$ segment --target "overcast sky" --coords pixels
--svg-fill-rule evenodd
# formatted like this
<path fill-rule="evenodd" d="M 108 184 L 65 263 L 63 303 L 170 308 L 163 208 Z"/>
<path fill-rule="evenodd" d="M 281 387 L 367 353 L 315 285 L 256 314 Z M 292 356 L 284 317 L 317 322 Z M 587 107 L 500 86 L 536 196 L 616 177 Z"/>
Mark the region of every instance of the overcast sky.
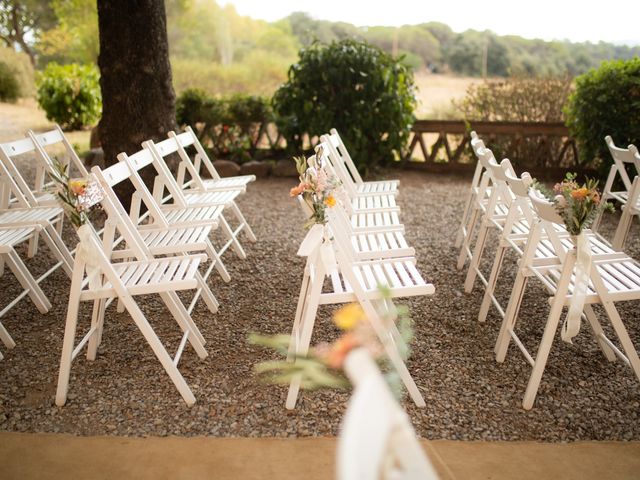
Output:
<path fill-rule="evenodd" d="M 222 0 L 222 4 L 233 3 L 240 14 L 270 21 L 278 20 L 295 11 L 303 11 L 318 19 L 347 22 L 360 26 L 386 25 L 395 26 L 436 21 L 448 24 L 454 31 L 459 32 L 471 28 L 478 30 L 489 29 L 501 35 L 512 34 L 528 38 L 557 39 L 568 39 L 572 41 L 603 41 L 636 45 L 640 44 L 640 0 L 581 1 L 559 0 L 512 1 L 484 0 L 442 0 L 438 1 L 418 0 L 375 0 L 365 1 L 341 0 Z"/>

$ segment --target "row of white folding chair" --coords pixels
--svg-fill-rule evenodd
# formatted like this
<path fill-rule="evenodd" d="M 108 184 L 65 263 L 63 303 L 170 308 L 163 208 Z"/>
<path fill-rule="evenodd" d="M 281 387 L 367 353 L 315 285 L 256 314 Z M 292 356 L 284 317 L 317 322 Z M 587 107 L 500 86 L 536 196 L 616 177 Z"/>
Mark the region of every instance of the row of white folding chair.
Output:
<path fill-rule="evenodd" d="M 496 188 L 507 188 L 513 197 L 505 222 L 501 231 L 489 279 L 483 282 L 485 286 L 485 292 L 479 312 L 478 319 L 481 323 L 485 321 L 491 304 L 493 304 L 500 315 L 504 318 L 504 309 L 500 304 L 495 294 L 496 286 L 506 252 L 511 249 L 518 257 L 522 257 L 524 245 L 528 237 L 531 228 L 538 220 L 530 201 L 528 192 L 533 180 L 527 172 L 523 173 L 521 177 L 517 177 L 508 159 L 504 159 L 499 167 L 502 171 L 502 176 L 495 174 L 497 179 Z M 535 261 L 544 263 L 555 257 L 554 250 L 549 239 L 542 237 L 540 241 L 540 245 L 535 252 Z M 614 253 L 607 241 L 597 234 L 588 233 L 590 240 L 589 244 L 594 254 Z M 563 225 L 555 225 L 558 236 L 567 246 L 570 242 L 569 235 Z M 495 171 L 495 166 L 491 165 L 490 168 Z"/>
<path fill-rule="evenodd" d="M 356 228 L 380 228 L 385 229 L 389 226 L 401 226 L 399 215 L 401 208 L 397 205 L 395 195 L 386 193 L 376 193 L 365 195 L 350 195 L 348 189 L 344 187 L 345 183 L 341 180 L 333 164 L 337 162 L 334 154 L 326 141 L 322 141 L 316 147 L 316 151 L 322 152 L 322 157 L 323 167 L 329 175 L 333 176 L 341 182 L 341 192 L 343 195 L 343 205 L 350 217 L 352 225 Z"/>
<path fill-rule="evenodd" d="M 363 181 L 361 176 L 340 136 L 334 127 L 329 133 L 321 136 L 319 140 L 328 147 L 330 154 L 330 160 L 337 174 L 344 186 L 347 190 L 350 197 L 362 196 L 395 194 L 398 192 L 399 180 Z"/>
<path fill-rule="evenodd" d="M 0 257 L 0 271 L 6 262 L 23 289 L 21 293 L 0 311 L 0 318 L 7 314 L 21 299 L 28 295 L 41 313 L 45 313 L 51 308 L 51 304 L 39 285 L 61 266 L 69 276 L 71 272 L 72 258 L 60 235 L 64 214 L 59 206 L 38 206 L 39 201 L 43 196 L 33 192 L 28 186 L 14 162 L 15 157 L 34 152 L 34 144 L 27 138 L 0 145 L 0 180 L 3 192 L 3 207 L 0 211 L 0 237 L 2 253 Z M 27 251 L 28 256 L 34 256 L 37 251 L 39 238 L 43 238 L 53 256 L 54 264 L 36 279 L 15 251 L 15 246 L 26 241 L 30 242 Z M 0 326 L 0 337 L 7 348 L 13 348 L 15 343 L 4 326 Z"/>
<path fill-rule="evenodd" d="M 102 239 L 92 228 L 89 236 L 84 238 L 93 254 L 91 269 L 87 268 L 84 256 L 76 256 L 72 278 L 56 397 L 56 404 L 61 406 L 66 402 L 69 383 L 71 365 L 76 356 L 87 346 L 87 359 L 94 360 L 102 338 L 105 309 L 108 302 L 115 299 L 126 309 L 188 406 L 195 403 L 195 397 L 178 368 L 178 363 L 187 344 L 191 345 L 202 360 L 207 356 L 204 339 L 176 292 L 193 289 L 199 290 L 206 286 L 197 269 L 205 259 L 206 255 L 188 255 L 184 252 L 198 247 L 184 244 L 177 246 L 177 256 L 156 258 L 146 239 L 139 233 L 116 198 L 109 184 L 109 179 L 127 173 L 126 164 L 116 164 L 102 173 L 98 167 L 94 167 L 94 175 L 100 182 L 106 194 L 102 202 L 107 218 Z M 134 296 L 157 293 L 183 332 L 176 354 L 171 357 L 136 302 Z M 90 329 L 76 346 L 75 342 L 80 301 L 93 301 L 93 309 Z M 126 241 L 126 257 L 132 259 L 118 263 L 114 260 L 120 257 L 112 250 L 117 233 Z M 205 299 L 211 311 L 217 309 L 217 302 L 205 294 Z M 94 285 L 88 275 L 97 275 L 99 285 Z"/>
<path fill-rule="evenodd" d="M 535 190 L 530 190 L 529 194 L 537 219 L 531 228 L 525 246 L 496 345 L 496 360 L 503 363 L 512 338 L 533 368 L 523 400 L 523 408 L 528 409 L 532 408 L 561 316 L 563 307 L 571 304 L 576 290 L 575 280 L 576 254 L 573 241 L 561 236 L 563 221 L 556 211 L 554 205 Z M 622 252 L 607 251 L 592 254 L 591 265 L 588 271 L 589 282 L 583 309 L 599 345 L 607 359 L 613 361 L 616 355 L 629 364 L 640 381 L 640 360 L 615 306 L 615 301 L 640 300 L 640 264 Z M 532 277 L 538 278 L 551 295 L 551 308 L 535 360 L 514 331 L 527 280 Z M 606 337 L 591 306 L 597 303 L 602 305 L 621 344 L 623 352 Z M 541 248 L 552 248 L 553 255 L 542 261 L 537 261 L 536 252 Z M 591 247 L 593 252 L 597 247 Z"/>
<path fill-rule="evenodd" d="M 316 247 L 305 254 L 308 256 L 294 323 L 289 351 L 289 360 L 307 353 L 318 308 L 322 304 L 334 304 L 357 300 L 372 320 L 372 324 L 389 357 L 397 369 L 414 402 L 420 406 L 424 406 L 424 401 L 398 353 L 398 348 L 403 348 L 402 340 L 393 322 L 384 325 L 382 312 L 388 312 L 392 306 L 382 300 L 379 287 L 383 286 L 389 288 L 392 297 L 399 297 L 432 294 L 434 290 L 433 285 L 424 280 L 417 269 L 413 249 L 408 246 L 402 235 L 403 228 L 389 227 L 385 230 L 378 228 L 368 234 L 362 229 L 354 231 L 349 224 L 344 206 L 338 205 L 327 210 L 328 223 L 324 228 L 324 238 L 318 237 Z M 291 383 L 287 400 L 287 408 L 294 408 L 300 384 L 299 379 L 294 379 Z M 323 291 L 325 277 L 330 277 L 329 291 Z M 337 262 L 326 262 L 327 249 Z M 299 196 L 301 206 L 307 215 L 311 213 Z"/>

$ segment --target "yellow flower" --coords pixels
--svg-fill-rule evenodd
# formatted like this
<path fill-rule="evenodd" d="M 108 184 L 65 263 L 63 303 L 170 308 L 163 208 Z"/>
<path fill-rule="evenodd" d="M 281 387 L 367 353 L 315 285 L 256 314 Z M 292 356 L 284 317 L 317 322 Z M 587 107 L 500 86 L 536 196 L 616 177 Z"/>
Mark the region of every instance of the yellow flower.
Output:
<path fill-rule="evenodd" d="M 355 303 L 353 304 L 349 304 L 336 311 L 333 320 L 337 327 L 343 330 L 351 330 L 364 318 L 365 314 L 360 305 Z"/>
<path fill-rule="evenodd" d="M 335 206 L 336 202 L 335 198 L 331 195 L 329 195 L 324 201 L 324 202 L 328 207 L 332 207 Z"/>
<path fill-rule="evenodd" d="M 82 195 L 85 191 L 87 184 L 86 180 L 80 179 L 74 179 L 69 181 L 68 185 L 70 190 L 76 195 Z"/>

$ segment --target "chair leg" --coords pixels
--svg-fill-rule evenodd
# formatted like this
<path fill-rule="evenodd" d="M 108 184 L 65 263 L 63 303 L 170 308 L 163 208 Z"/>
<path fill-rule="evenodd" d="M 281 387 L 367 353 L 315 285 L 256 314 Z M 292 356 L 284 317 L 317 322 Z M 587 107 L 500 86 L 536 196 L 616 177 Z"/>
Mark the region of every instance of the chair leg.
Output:
<path fill-rule="evenodd" d="M 294 352 L 294 356 L 303 356 L 307 354 L 311 339 L 316 316 L 319 304 L 319 300 L 322 289 L 322 285 L 324 278 L 324 274 L 318 275 L 322 272 L 315 272 L 316 276 L 315 281 L 311 283 L 310 292 L 304 303 L 300 318 L 300 325 L 301 331 L 299 335 L 299 340 Z M 301 383 L 301 376 L 296 376 L 291 380 L 285 405 L 287 409 L 294 409 Z"/>
<path fill-rule="evenodd" d="M 100 299 L 94 300 L 94 304 L 92 313 L 91 328 L 96 328 L 95 332 L 91 337 L 88 342 L 86 358 L 90 361 L 94 361 L 96 357 L 98 347 L 101 341 L 101 332 L 103 327 L 106 299 Z"/>
<path fill-rule="evenodd" d="M 205 359 L 208 355 L 204 347 L 205 340 L 195 323 L 186 310 L 184 306 L 175 292 L 161 292 L 160 296 L 182 330 L 184 332 L 189 331 L 188 340 L 196 352 L 200 359 Z"/>
<path fill-rule="evenodd" d="M 16 345 L 14 341 L 7 330 L 6 329 L 0 321 L 0 341 L 9 349 L 15 348 Z"/>
<path fill-rule="evenodd" d="M 234 200 L 231 204 L 231 208 L 238 221 L 242 224 L 245 231 L 250 242 L 256 242 L 257 238 L 251 227 L 240 210 Z"/>
<path fill-rule="evenodd" d="M 247 255 L 238 240 L 232 229 L 223 215 L 220 215 L 220 226 L 225 236 L 231 241 L 231 245 L 233 249 L 237 256 L 241 259 L 246 259 Z"/>
<path fill-rule="evenodd" d="M 297 351 L 300 338 L 300 327 L 302 315 L 303 314 L 308 297 L 310 285 L 310 277 L 308 271 L 308 267 L 306 267 L 302 283 L 298 300 L 294 322 L 290 339 L 287 357 L 287 361 L 293 361 L 294 358 Z"/>
<path fill-rule="evenodd" d="M 496 356 L 496 360 L 499 364 L 504 362 L 511 339 L 510 331 L 514 330 L 522 300 L 528 279 L 520 270 L 516 278 L 510 297 L 508 305 L 501 326 L 494 350 Z"/>
<path fill-rule="evenodd" d="M 614 352 L 608 344 L 603 340 L 604 332 L 591 304 L 584 304 L 584 313 L 600 348 L 608 361 L 612 362 L 618 360 Z"/>
<path fill-rule="evenodd" d="M 497 249 L 488 283 L 486 287 L 483 299 L 479 312 L 478 321 L 482 323 L 485 322 L 492 302 L 491 301 L 494 296 L 495 288 L 507 248 L 506 246 L 500 245 Z"/>
<path fill-rule="evenodd" d="M 611 301 L 603 301 L 602 304 L 619 339 L 630 365 L 639 381 L 640 379 L 640 360 L 637 352 L 613 302 Z"/>
<path fill-rule="evenodd" d="M 28 294 L 34 304 L 40 313 L 46 313 L 50 310 L 52 305 L 17 253 L 12 249 L 6 256 L 6 260 L 10 269 L 24 290 L 28 290 Z"/>
<path fill-rule="evenodd" d="M 471 206 L 474 195 L 473 188 L 471 188 L 467 197 L 461 221 L 456 238 L 454 245 L 457 249 L 461 246 L 464 236 L 465 231 L 464 231 L 469 213 L 470 206 Z"/>
<path fill-rule="evenodd" d="M 29 240 L 28 245 L 27 256 L 28 258 L 32 258 L 37 254 L 39 237 L 39 233 L 37 231 L 33 233 L 33 234 Z"/>
<path fill-rule="evenodd" d="M 123 303 L 141 332 L 172 381 L 188 406 L 192 406 L 196 401 L 195 397 L 185 380 L 170 356 L 162 344 L 157 335 L 134 300 L 129 296 L 123 298 Z"/>
<path fill-rule="evenodd" d="M 470 249 L 471 242 L 471 238 L 473 234 L 479 213 L 479 209 L 475 207 L 472 213 L 467 226 L 466 235 L 463 241 L 458 258 L 457 265 L 457 269 L 460 270 L 462 269 L 466 261 L 468 253 Z"/>
<path fill-rule="evenodd" d="M 78 317 L 80 300 L 81 284 L 84 273 L 84 262 L 77 262 L 74 268 L 70 293 L 61 357 L 55 403 L 59 406 L 63 406 L 66 402 L 67 397 L 71 364 L 73 360 L 73 353 Z"/>
<path fill-rule="evenodd" d="M 384 326 L 382 320 L 375 308 L 370 302 L 365 300 L 360 302 L 380 341 L 385 349 L 386 353 L 407 390 L 410 396 L 416 405 L 421 408 L 426 406 L 425 401 L 408 369 L 401 357 L 396 344 L 391 339 L 388 331 Z M 394 323 L 392 330 L 396 331 L 399 339 L 399 333 Z"/>
<path fill-rule="evenodd" d="M 617 228 L 612 243 L 613 248 L 618 251 L 622 251 L 631 226 L 633 214 L 631 212 L 631 206 L 627 205 L 623 211 Z"/>
<path fill-rule="evenodd" d="M 531 409 L 535 400 L 543 372 L 545 368 L 553 341 L 556 333 L 562 311 L 564 300 L 564 295 L 555 297 L 552 307 L 535 360 L 533 368 L 523 400 L 523 408 L 527 410 Z"/>
<path fill-rule="evenodd" d="M 219 303 L 208 285 L 202 275 L 198 272 L 196 275 L 196 279 L 199 285 L 195 294 L 192 300 L 192 303 L 201 295 L 208 309 L 212 313 L 216 313 L 219 308 Z M 190 304 L 188 311 L 192 311 L 192 307 Z"/>
<path fill-rule="evenodd" d="M 471 260 L 464 285 L 465 292 L 470 293 L 473 289 L 480 263 L 483 254 L 486 241 L 489 230 L 489 225 L 488 220 L 482 222 Z"/>
<path fill-rule="evenodd" d="M 207 245 L 206 252 L 218 272 L 225 283 L 228 283 L 231 279 L 225 265 L 224 265 L 220 256 L 214 247 L 210 240 L 207 240 Z"/>

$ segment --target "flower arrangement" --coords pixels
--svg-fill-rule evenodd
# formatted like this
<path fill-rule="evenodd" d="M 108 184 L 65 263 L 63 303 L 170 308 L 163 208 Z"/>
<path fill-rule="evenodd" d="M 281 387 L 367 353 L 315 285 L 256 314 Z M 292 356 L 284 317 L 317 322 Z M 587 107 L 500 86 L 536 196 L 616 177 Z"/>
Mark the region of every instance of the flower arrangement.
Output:
<path fill-rule="evenodd" d="M 49 172 L 49 175 L 55 184 L 55 193 L 70 221 L 76 227 L 80 227 L 89 221 L 89 213 L 96 208 L 99 208 L 99 203 L 103 196 L 102 189 L 96 181 L 91 179 L 73 179 L 69 178 L 67 167 L 62 163 L 56 159 L 53 163 L 53 171 Z"/>
<path fill-rule="evenodd" d="M 324 224 L 327 222 L 326 213 L 326 208 L 333 208 L 336 204 L 336 189 L 340 186 L 340 181 L 333 175 L 327 174 L 322 165 L 322 147 L 319 147 L 314 157 L 312 157 L 308 163 L 304 156 L 294 158 L 299 176 L 299 185 L 290 189 L 290 196 L 293 197 L 301 195 L 304 201 L 307 205 L 312 213 L 305 224 L 305 228 L 309 228 L 315 224 Z"/>
<path fill-rule="evenodd" d="M 279 360 L 262 362 L 254 367 L 255 372 L 269 383 L 287 384 L 296 376 L 301 376 L 301 387 L 306 389 L 333 388 L 348 388 L 349 382 L 342 371 L 343 364 L 349 353 L 356 348 L 363 348 L 368 351 L 371 357 L 382 363 L 387 363 L 384 348 L 369 321 L 365 313 L 359 304 L 347 304 L 334 313 L 333 322 L 342 333 L 336 340 L 330 343 L 325 342 L 311 348 L 306 357 L 296 357 L 294 361 Z M 408 310 L 402 306 L 397 306 L 382 321 L 397 321 L 402 341 L 398 344 L 401 357 L 405 362 L 409 355 L 409 344 L 413 336 Z M 253 334 L 249 338 L 250 343 L 271 348 L 286 357 L 290 339 L 289 335 L 262 336 Z M 386 375 L 387 380 L 396 391 L 401 384 L 394 370 Z M 389 300 L 388 304 L 393 305 Z"/>
<path fill-rule="evenodd" d="M 572 235 L 577 236 L 585 229 L 589 228 L 597 216 L 605 210 L 613 211 L 613 205 L 608 202 L 602 202 L 600 193 L 597 188 L 599 181 L 587 178 L 585 183 L 581 185 L 576 181 L 577 174 L 573 173 L 567 173 L 563 181 L 555 185 L 552 192 L 541 190 L 549 199 L 554 202 L 556 210 L 564 221 L 567 231 Z"/>

